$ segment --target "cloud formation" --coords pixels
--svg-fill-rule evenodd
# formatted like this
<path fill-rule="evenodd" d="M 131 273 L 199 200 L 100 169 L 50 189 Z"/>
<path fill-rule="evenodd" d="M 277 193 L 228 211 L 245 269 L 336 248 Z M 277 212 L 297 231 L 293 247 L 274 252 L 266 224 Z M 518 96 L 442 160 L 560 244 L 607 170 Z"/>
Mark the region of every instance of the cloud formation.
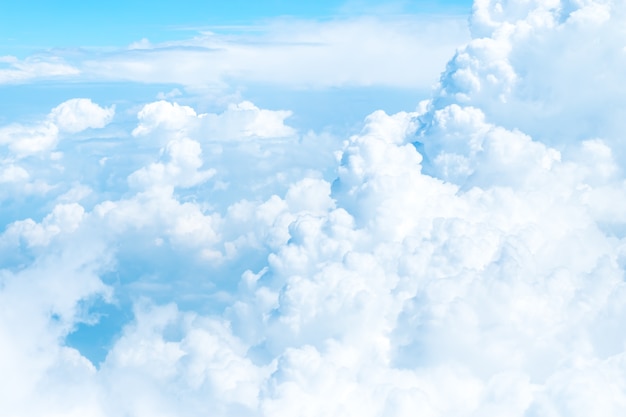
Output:
<path fill-rule="evenodd" d="M 65 62 L 60 57 L 32 57 L 21 60 L 13 56 L 0 56 L 0 84 L 8 84 L 25 82 L 27 81 L 41 79 L 67 78 L 74 77 L 80 74 L 80 70 Z"/>
<path fill-rule="evenodd" d="M 71 133 L 76 133 L 91 128 L 102 128 L 109 124 L 113 118 L 115 111 L 114 106 L 107 108 L 102 108 L 88 99 L 73 99 L 67 101 L 52 109 L 49 118 L 61 131 L 65 131 Z"/>
<path fill-rule="evenodd" d="M 54 50 L 58 56 L 51 60 L 48 55 L 34 56 L 22 62 L 10 56 L 2 59 L 11 66 L 5 70 L 0 69 L 0 84 L 22 82 L 34 79 L 65 75 L 73 80 L 121 81 L 175 84 L 191 88 L 216 88 L 237 87 L 259 83 L 266 85 L 303 89 L 314 89 L 351 86 L 383 86 L 426 90 L 430 89 L 442 67 L 458 45 L 469 38 L 465 17 L 431 16 L 427 18 L 416 16 L 388 16 L 384 14 L 377 17 L 345 18 L 322 21 L 280 18 L 272 19 L 250 26 L 203 29 L 190 39 L 166 42 L 151 42 L 145 38 L 124 48 L 111 48 L 105 51 L 88 49 L 88 44 L 80 50 Z M 72 65 L 64 64 L 64 59 L 71 61 Z"/>
<path fill-rule="evenodd" d="M 226 111 L 220 114 L 196 114 L 195 110 L 190 107 L 162 100 L 145 105 L 138 114 L 140 124 L 131 132 L 135 136 L 147 135 L 156 129 L 160 129 L 170 132 L 188 133 L 195 130 L 208 139 L 219 140 L 239 140 L 247 138 L 276 138 L 294 136 L 295 130 L 284 124 L 285 119 L 292 115 L 290 111 L 272 111 L 258 108 L 253 103 L 246 101 L 229 105 Z"/>
<path fill-rule="evenodd" d="M 471 21 L 473 39 L 451 59 L 432 98 L 419 104 L 415 111 L 389 115 L 379 110 L 367 117 L 361 131 L 342 142 L 325 140 L 322 134 L 303 134 L 286 125 L 288 111 L 262 109 L 249 102 L 234 104 L 221 113 L 199 113 L 193 107 L 166 101 L 150 102 L 137 111 L 138 122 L 121 140 L 140 150 L 115 177 L 116 148 L 107 141 L 90 145 L 107 155 L 91 174 L 70 187 L 50 183 L 44 215 L 9 220 L 0 240 L 3 263 L 0 286 L 0 374 L 16 376 L 0 382 L 0 401 L 8 415 L 155 416 L 524 416 L 620 416 L 626 406 L 624 336 L 626 245 L 626 184 L 619 130 L 621 60 L 623 4 L 600 0 L 574 1 L 478 0 Z M 114 113 L 89 101 L 71 100 L 56 107 L 42 124 L 3 126 L 0 141 L 6 148 L 0 179 L 34 181 L 22 162 L 55 148 L 59 133 L 106 127 Z M 115 334 L 102 363 L 93 364 L 65 341 L 82 324 L 98 325 L 96 302 L 132 305 L 131 319 Z M 567 60 L 569 48 L 592 51 L 595 44 L 600 54 L 611 52 L 616 65 L 602 66 L 603 60 Z M 51 169 L 71 169 L 80 152 L 42 158 Z M 118 185 L 119 190 L 92 196 L 102 180 Z M 596 88 L 573 83 L 572 73 L 598 83 Z M 596 106 L 604 99 L 615 107 Z"/>
<path fill-rule="evenodd" d="M 28 125 L 16 124 L 0 127 L 0 145 L 8 147 L 14 157 L 22 157 L 41 153 L 53 150 L 57 144 L 60 135 L 65 133 L 72 134 L 80 132 L 90 128 L 102 128 L 111 122 L 115 112 L 115 107 L 103 108 L 88 99 L 71 99 L 52 109 L 47 118 L 39 123 Z"/>

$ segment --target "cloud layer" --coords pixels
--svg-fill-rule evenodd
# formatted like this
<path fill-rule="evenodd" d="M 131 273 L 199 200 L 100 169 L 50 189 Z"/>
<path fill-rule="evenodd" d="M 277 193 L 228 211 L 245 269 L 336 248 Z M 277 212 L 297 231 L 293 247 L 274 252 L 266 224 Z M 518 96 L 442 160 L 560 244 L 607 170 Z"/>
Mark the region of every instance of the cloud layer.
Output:
<path fill-rule="evenodd" d="M 382 14 L 377 17 L 346 18 L 321 21 L 281 18 L 271 19 L 252 26 L 204 29 L 191 39 L 157 43 L 144 39 L 123 48 L 60 50 L 20 60 L 13 56 L 0 57 L 0 64 L 6 63 L 10 68 L 0 70 L 0 84 L 18 83 L 30 80 L 56 78 L 85 81 L 128 81 L 133 82 L 175 84 L 194 89 L 237 87 L 260 83 L 265 85 L 304 89 L 314 89 L 351 86 L 383 86 L 427 90 L 434 83 L 441 68 L 458 45 L 469 38 L 465 18 L 432 15 L 429 19 L 419 16 Z"/>
<path fill-rule="evenodd" d="M 6 227 L 0 238 L 0 376 L 0 401 L 7 416 L 416 416 L 621 416 L 626 407 L 625 348 L 626 189 L 622 140 L 623 4 L 600 0 L 570 1 L 478 0 L 471 21 L 473 39 L 452 57 L 431 99 L 420 103 L 415 111 L 390 115 L 378 110 L 367 117 L 360 132 L 346 139 L 296 131 L 289 124 L 290 111 L 262 109 L 247 101 L 232 104 L 220 113 L 205 113 L 173 101 L 148 102 L 136 111 L 137 123 L 128 130 L 115 126 L 115 110 L 82 98 L 63 102 L 41 121 L 0 127 L 0 177 Z M 126 324 L 117 330 L 101 363 L 92 363 L 66 341 L 81 326 L 99 326 L 98 303 L 133 309 Z M 597 59 L 580 59 L 577 51 L 587 51 Z"/>

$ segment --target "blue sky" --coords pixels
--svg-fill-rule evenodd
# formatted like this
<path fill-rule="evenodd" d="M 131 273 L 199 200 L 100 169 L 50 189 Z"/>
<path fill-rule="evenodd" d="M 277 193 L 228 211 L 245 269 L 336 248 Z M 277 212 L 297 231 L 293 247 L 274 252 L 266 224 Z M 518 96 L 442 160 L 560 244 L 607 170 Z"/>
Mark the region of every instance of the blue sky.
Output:
<path fill-rule="evenodd" d="M 469 0 L 437 0 L 392 2 L 375 0 L 347 2 L 332 0 L 309 2 L 286 0 L 276 0 L 250 1 L 246 0 L 220 1 L 188 0 L 181 4 L 164 1 L 147 2 L 143 1 L 117 1 L 90 3 L 79 1 L 48 2 L 27 0 L 20 2 L 4 2 L 0 7 L 0 49 L 7 53 L 22 55 L 29 51 L 59 47 L 104 46 L 122 46 L 144 37 L 156 41 L 184 38 L 198 28 L 253 24 L 265 19 L 280 17 L 292 17 L 310 19 L 332 19 L 337 17 L 381 13 L 435 13 L 467 15 L 472 7 Z"/>
<path fill-rule="evenodd" d="M 623 20 L 626 4 L 604 0 L 512 0 L 395 2 L 195 1 L 181 2 L 5 2 L 0 11 L 0 414 L 24 417 L 162 417 L 425 416 L 437 417 L 514 416 L 623 417 L 624 406 L 626 291 L 626 145 L 626 94 Z"/>
<path fill-rule="evenodd" d="M 412 105 L 428 95 L 449 55 L 468 37 L 466 22 L 470 7 L 469 1 L 386 2 L 302 2 L 280 1 L 250 2 L 187 2 L 184 8 L 169 2 L 147 4 L 143 2 L 103 3 L 87 5 L 82 2 L 19 2 L 3 4 L 0 16 L 0 54 L 11 59 L 60 63 L 78 74 L 72 77 L 59 77 L 52 81 L 44 74 L 35 77 L 31 68 L 6 75 L 33 78 L 22 87 L 20 81 L 0 84 L 3 93 L 13 98 L 0 104 L 4 121 L 33 112 L 45 112 L 55 103 L 80 95 L 128 104 L 142 102 L 147 94 L 153 96 L 182 86 L 188 88 L 180 99 L 214 111 L 216 103 L 193 91 L 206 88 L 228 90 L 219 94 L 238 94 L 268 106 L 294 108 L 294 121 L 302 128 L 326 128 L 343 119 L 342 127 L 352 126 L 378 107 L 394 112 Z M 336 37 L 330 45 L 319 68 L 331 66 L 355 66 L 347 70 L 352 74 L 326 80 L 312 60 L 305 71 L 283 67 L 277 71 L 270 68 L 243 76 L 253 62 L 234 63 L 235 67 L 225 61 L 222 69 L 204 79 L 200 67 L 191 74 L 167 75 L 158 73 L 173 62 L 167 56 L 167 50 L 230 45 L 233 50 L 256 44 L 270 48 L 291 43 L 290 32 L 304 27 L 301 37 L 313 46 L 320 31 L 334 32 L 341 29 L 342 22 L 351 22 L 351 29 L 346 29 L 347 38 Z M 378 75 L 375 63 L 385 51 L 376 51 L 368 63 L 356 64 L 337 49 L 345 47 L 369 48 L 367 39 L 356 43 L 349 31 L 373 32 L 388 29 L 391 37 L 405 37 L 404 42 L 414 42 L 417 48 L 409 55 L 399 56 L 400 52 L 381 59 L 391 62 L 398 59 L 398 66 Z M 126 47 L 148 41 L 155 56 L 159 52 L 164 63 L 154 62 L 148 64 L 157 72 L 152 80 L 137 73 L 123 78 L 124 70 L 110 69 L 107 74 L 96 74 L 103 62 L 123 63 Z M 429 45 L 438 36 L 439 26 L 445 33 L 436 49 Z M 19 67 L 5 59 L 0 68 L 11 70 Z M 419 71 L 399 71 L 413 64 L 423 66 Z M 336 104 L 347 111 L 342 116 L 333 109 Z M 286 76 L 291 82 L 283 83 L 281 71 L 289 72 Z M 290 59 L 289 51 L 285 47 L 282 59 Z M 101 62 L 84 69 L 85 63 Z M 367 22 L 373 15 L 381 21 Z M 241 61 L 236 54 L 230 60 Z M 183 60 L 195 62 L 195 57 Z M 125 94 L 115 94 L 118 88 Z"/>

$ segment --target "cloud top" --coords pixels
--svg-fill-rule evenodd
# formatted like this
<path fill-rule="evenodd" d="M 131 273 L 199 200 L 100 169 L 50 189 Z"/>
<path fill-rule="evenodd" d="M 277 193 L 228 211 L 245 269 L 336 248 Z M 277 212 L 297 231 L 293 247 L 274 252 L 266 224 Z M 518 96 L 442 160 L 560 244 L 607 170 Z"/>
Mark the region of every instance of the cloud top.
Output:
<path fill-rule="evenodd" d="M 50 111 L 46 119 L 31 125 L 16 124 L 0 127 L 0 145 L 6 146 L 15 156 L 23 157 L 53 150 L 56 146 L 60 136 L 75 134 L 90 128 L 103 128 L 111 122 L 115 113 L 115 107 L 103 108 L 88 99 L 71 99 L 60 104 Z"/>
<path fill-rule="evenodd" d="M 91 128 L 102 128 L 111 122 L 115 113 L 114 105 L 108 108 L 103 108 L 93 102 L 89 99 L 71 99 L 54 108 L 50 113 L 49 118 L 61 131 L 65 131 L 71 133 L 76 133 Z"/>

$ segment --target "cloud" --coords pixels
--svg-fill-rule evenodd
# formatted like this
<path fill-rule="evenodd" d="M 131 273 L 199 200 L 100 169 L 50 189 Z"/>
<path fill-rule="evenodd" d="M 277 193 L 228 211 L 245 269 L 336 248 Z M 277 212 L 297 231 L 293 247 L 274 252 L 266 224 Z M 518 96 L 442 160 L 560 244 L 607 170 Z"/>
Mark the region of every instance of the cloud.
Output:
<path fill-rule="evenodd" d="M 115 111 L 114 106 L 107 108 L 102 108 L 88 99 L 71 99 L 54 108 L 50 113 L 49 117 L 60 130 L 72 133 L 76 133 L 91 128 L 103 128 L 112 121 Z"/>
<path fill-rule="evenodd" d="M 378 110 L 367 117 L 361 130 L 342 141 L 296 131 L 284 123 L 290 112 L 262 109 L 249 102 L 234 104 L 221 113 L 201 113 L 191 106 L 163 101 L 142 105 L 136 126 L 125 125 L 125 135 L 106 141 L 84 141 L 103 163 L 94 165 L 95 174 L 85 175 L 75 167 L 85 157 L 80 150 L 41 162 L 69 173 L 51 178 L 59 190 L 44 200 L 42 211 L 9 222 L 1 236 L 0 311 L 0 374 L 17 376 L 0 387 L 0 399 L 10 414 L 29 415 L 234 416 L 411 416 L 421 413 L 427 416 L 620 416 L 626 401 L 624 386 L 626 227 L 623 147 L 618 134 L 620 60 L 623 5 L 595 0 L 583 2 L 477 1 L 471 21 L 474 38 L 451 59 L 432 98 L 411 111 L 390 115 Z M 96 300 L 129 309 L 127 321 L 116 328 L 101 362 L 93 364 L 68 345 L 68 337 L 86 322 L 98 327 Z M 607 40 L 597 49 L 616 52 L 608 67 L 569 56 L 566 47 L 588 50 L 597 37 Z M 108 118 L 106 110 L 86 106 L 80 124 L 70 119 L 70 126 L 93 126 Z M 30 180 L 19 168 L 24 160 L 16 158 L 4 164 L 2 177 L 17 182 Z M 571 82 L 573 72 L 598 82 L 597 89 Z M 39 138 L 39 130 L 21 126 L 23 138 Z M 53 116 L 43 126 L 57 126 Z"/>
<path fill-rule="evenodd" d="M 53 149 L 57 143 L 58 137 L 58 127 L 54 124 L 47 121 L 37 125 L 27 126 L 16 124 L 11 125 L 0 128 L 0 144 L 7 146 L 14 153 L 18 155 L 29 155 Z"/>
<path fill-rule="evenodd" d="M 441 88 L 435 99 L 441 104 L 454 102 L 479 108 L 489 121 L 510 129 L 518 129 L 530 135 L 535 139 L 559 148 L 565 146 L 573 140 L 580 141 L 599 137 L 609 142 L 616 152 L 623 154 L 619 139 L 623 121 L 624 105 L 622 99 L 624 86 L 619 75 L 626 66 L 622 43 L 616 35 L 621 29 L 618 16 L 622 13 L 621 6 L 604 1 L 578 2 L 513 2 L 510 7 L 498 6 L 496 1 L 476 2 L 476 10 L 471 19 L 471 28 L 475 38 L 451 60 L 443 77 Z M 591 108 L 603 108 L 603 112 L 592 111 Z M 594 39 L 603 39 L 599 45 Z"/>
<path fill-rule="evenodd" d="M 13 56 L 0 56 L 0 65 L 5 64 L 8 68 L 0 68 L 0 84 L 8 84 L 21 83 L 34 80 L 61 78 L 69 78 L 77 76 L 82 73 L 79 69 L 64 62 L 63 58 L 57 57 L 31 57 L 21 60 Z"/>
<path fill-rule="evenodd" d="M 8 183 L 19 182 L 23 181 L 28 180 L 29 176 L 28 172 L 24 168 L 17 166 L 13 165 L 9 165 L 4 167 L 0 175 L 0 183 Z"/>
<path fill-rule="evenodd" d="M 129 182 L 133 185 L 146 187 L 152 185 L 168 185 L 188 187 L 196 185 L 207 180 L 215 174 L 215 170 L 198 171 L 202 164 L 201 151 L 200 143 L 188 139 L 172 140 L 167 144 L 166 148 L 170 161 L 166 163 L 153 163 L 147 167 L 140 169 L 129 176 Z"/>
<path fill-rule="evenodd" d="M 52 109 L 46 120 L 31 125 L 13 124 L 0 128 L 0 145 L 6 145 L 12 153 L 19 157 L 31 155 L 53 150 L 58 143 L 59 135 L 65 132 L 71 134 L 80 132 L 89 128 L 102 128 L 111 122 L 115 112 L 114 107 L 103 108 L 88 99 L 71 99 Z"/>
<path fill-rule="evenodd" d="M 70 204 L 57 205 L 52 212 L 44 218 L 40 224 L 35 222 L 31 219 L 15 222 L 10 225 L 6 232 L 8 236 L 14 235 L 25 240 L 28 246 L 43 246 L 48 245 L 53 237 L 58 234 L 64 232 L 72 233 L 78 228 L 84 215 L 84 208 L 75 202 Z"/>
<path fill-rule="evenodd" d="M 204 87 L 221 88 L 260 83 L 291 88 L 313 89 L 350 86 L 383 86 L 426 90 L 430 89 L 442 67 L 458 45 L 468 39 L 465 18 L 440 16 L 382 16 L 320 21 L 289 19 L 271 19 L 254 26 L 208 30 L 203 30 L 191 39 L 173 42 L 153 43 L 146 39 L 133 43 L 127 48 L 103 52 L 98 50 L 56 51 L 60 56 L 51 63 L 39 62 L 44 59 L 32 57 L 29 66 L 52 75 L 69 75 L 75 80 L 124 81 L 175 84 L 195 88 Z M 26 80 L 35 69 L 5 70 L 6 82 L 19 77 Z M 76 68 L 61 63 L 66 54 Z"/>
<path fill-rule="evenodd" d="M 186 106 L 181 106 L 176 103 L 172 103 L 163 100 L 145 105 L 137 115 L 140 122 L 139 126 L 132 131 L 134 136 L 144 135 L 159 127 L 169 130 L 181 130 L 185 128 L 189 128 L 189 125 L 193 123 L 193 119 L 197 118 L 196 112 L 190 107 Z"/>
<path fill-rule="evenodd" d="M 171 132 L 194 132 L 201 135 L 205 138 L 214 140 L 239 139 L 252 137 L 263 138 L 271 138 L 293 136 L 295 132 L 294 128 L 284 125 L 284 120 L 290 116 L 292 112 L 283 110 L 275 111 L 260 109 L 248 101 L 229 105 L 226 111 L 220 114 L 203 113 L 198 115 L 191 107 L 184 106 L 163 100 L 145 105 L 138 115 L 140 123 L 132 132 L 134 136 L 146 135 L 159 128 Z"/>

